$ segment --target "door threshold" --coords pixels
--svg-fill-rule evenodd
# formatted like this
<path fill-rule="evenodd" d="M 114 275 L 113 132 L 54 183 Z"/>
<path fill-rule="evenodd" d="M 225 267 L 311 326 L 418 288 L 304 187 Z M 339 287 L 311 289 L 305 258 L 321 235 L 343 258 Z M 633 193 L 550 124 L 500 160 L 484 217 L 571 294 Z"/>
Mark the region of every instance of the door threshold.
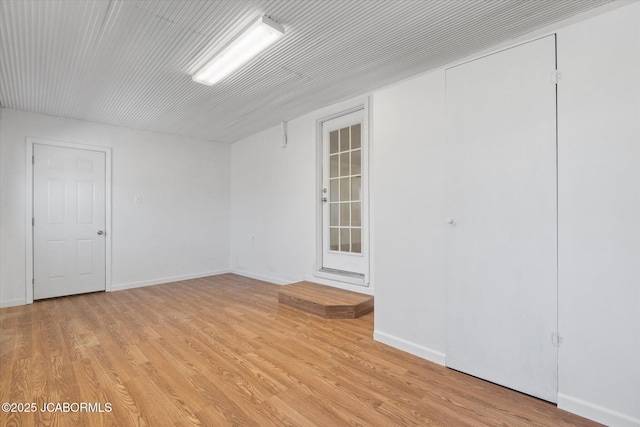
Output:
<path fill-rule="evenodd" d="M 366 282 L 364 274 L 324 268 L 313 273 L 313 276 L 316 277 L 333 280 L 346 283 L 362 286 L 368 286 L 368 282 Z"/>

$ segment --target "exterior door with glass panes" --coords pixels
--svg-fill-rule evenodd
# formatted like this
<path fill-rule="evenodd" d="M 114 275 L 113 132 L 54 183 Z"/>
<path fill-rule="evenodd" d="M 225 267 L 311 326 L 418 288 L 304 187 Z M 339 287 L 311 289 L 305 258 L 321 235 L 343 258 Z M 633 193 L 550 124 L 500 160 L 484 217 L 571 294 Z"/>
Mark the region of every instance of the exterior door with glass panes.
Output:
<path fill-rule="evenodd" d="M 323 122 L 322 128 L 323 140 L 323 185 L 322 192 L 323 208 L 323 253 L 322 266 L 323 270 L 344 272 L 364 277 L 367 266 L 367 250 L 365 204 L 366 200 L 366 155 L 366 132 L 363 109 L 355 112 Z"/>

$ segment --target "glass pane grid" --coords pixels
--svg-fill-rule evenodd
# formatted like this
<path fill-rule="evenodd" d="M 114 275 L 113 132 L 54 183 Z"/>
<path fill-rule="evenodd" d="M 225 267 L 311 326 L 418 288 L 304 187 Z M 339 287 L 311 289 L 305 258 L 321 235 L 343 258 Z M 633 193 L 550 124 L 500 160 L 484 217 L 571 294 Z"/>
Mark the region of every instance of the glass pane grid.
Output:
<path fill-rule="evenodd" d="M 330 227 L 330 251 L 348 253 L 354 253 L 358 254 L 361 253 L 361 236 L 362 232 L 361 227 Z"/>
<path fill-rule="evenodd" d="M 330 206 L 330 251 L 361 254 L 361 197 L 362 193 L 361 182 L 362 178 L 361 159 L 361 125 L 357 124 L 330 132 L 330 192 L 329 196 Z"/>

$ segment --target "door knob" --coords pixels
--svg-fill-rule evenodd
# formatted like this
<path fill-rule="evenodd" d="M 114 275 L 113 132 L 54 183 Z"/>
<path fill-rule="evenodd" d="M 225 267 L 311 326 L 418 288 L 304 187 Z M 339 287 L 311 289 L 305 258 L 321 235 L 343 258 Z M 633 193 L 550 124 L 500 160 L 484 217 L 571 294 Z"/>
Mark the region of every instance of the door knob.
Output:
<path fill-rule="evenodd" d="M 454 223 L 454 219 L 452 217 L 448 217 L 450 218 L 446 218 L 448 219 L 446 220 L 447 224 L 453 225 Z"/>
<path fill-rule="evenodd" d="M 97 235 L 103 235 L 104 233 L 104 231 L 102 230 L 98 230 L 97 233 Z"/>

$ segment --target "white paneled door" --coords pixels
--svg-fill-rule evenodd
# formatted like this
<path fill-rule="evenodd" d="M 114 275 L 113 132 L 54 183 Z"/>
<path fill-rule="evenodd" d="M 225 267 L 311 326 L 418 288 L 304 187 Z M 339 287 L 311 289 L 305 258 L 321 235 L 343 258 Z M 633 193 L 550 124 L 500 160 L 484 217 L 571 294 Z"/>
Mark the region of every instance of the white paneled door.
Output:
<path fill-rule="evenodd" d="M 34 144 L 33 187 L 33 207 L 34 299 L 41 299 L 104 290 L 106 283 L 105 233 L 106 215 L 105 192 L 105 152 Z"/>
<path fill-rule="evenodd" d="M 447 333 L 446 364 L 450 367 L 552 402 L 557 401 L 557 348 L 553 343 L 557 327 L 556 89 L 553 80 L 555 65 L 555 36 L 550 36 L 446 70 L 448 149 L 448 207 L 450 217 L 442 220 L 449 224 Z"/>
<path fill-rule="evenodd" d="M 367 136 L 363 109 L 322 123 L 323 143 L 323 187 L 321 197 L 323 201 L 322 214 L 322 239 L 323 245 L 322 268 L 326 270 L 335 270 L 364 276 L 368 265 L 366 230 L 366 181 L 367 173 L 366 150 Z"/>

